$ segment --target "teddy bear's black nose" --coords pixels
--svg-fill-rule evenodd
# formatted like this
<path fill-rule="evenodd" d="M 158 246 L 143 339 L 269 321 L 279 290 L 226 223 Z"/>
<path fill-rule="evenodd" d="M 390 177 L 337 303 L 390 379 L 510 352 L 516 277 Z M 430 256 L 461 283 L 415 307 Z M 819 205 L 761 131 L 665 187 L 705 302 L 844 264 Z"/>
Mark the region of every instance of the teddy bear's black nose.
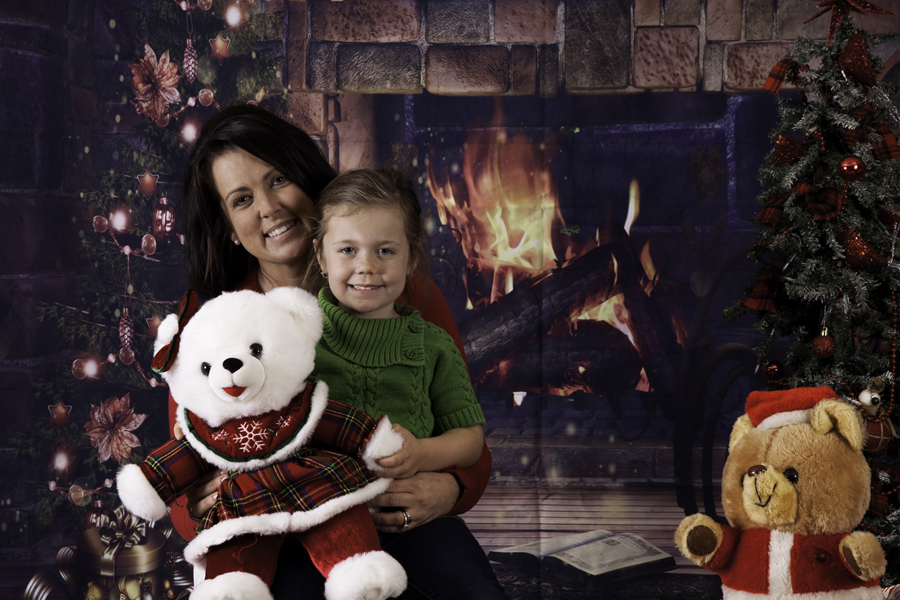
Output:
<path fill-rule="evenodd" d="M 227 358 L 223 363 L 223 367 L 230 372 L 234 373 L 241 368 L 243 364 L 241 360 L 234 358 Z"/>
<path fill-rule="evenodd" d="M 752 477 L 758 475 L 767 471 L 767 468 L 763 465 L 755 465 L 748 468 L 747 474 Z"/>

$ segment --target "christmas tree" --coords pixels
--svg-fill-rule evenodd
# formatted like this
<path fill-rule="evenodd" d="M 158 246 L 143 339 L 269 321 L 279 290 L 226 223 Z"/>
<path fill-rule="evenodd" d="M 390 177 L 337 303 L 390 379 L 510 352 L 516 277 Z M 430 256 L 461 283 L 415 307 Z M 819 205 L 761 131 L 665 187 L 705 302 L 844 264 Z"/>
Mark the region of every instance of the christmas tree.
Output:
<path fill-rule="evenodd" d="M 725 312 L 729 321 L 753 312 L 761 342 L 756 350 L 770 390 L 806 386 L 828 386 L 860 410 L 869 433 L 865 450 L 872 470 L 872 502 L 860 527 L 876 534 L 887 556 L 889 566 L 882 585 L 900 584 L 900 476 L 891 465 L 899 454 L 894 432 L 900 425 L 896 381 L 900 284 L 898 188 L 900 184 L 900 155 L 892 128 L 900 117 L 887 92 L 887 86 L 876 81 L 882 65 L 868 50 L 885 40 L 855 28 L 850 13 L 888 12 L 870 3 L 854 0 L 828 0 L 811 19 L 831 11 L 828 38 L 824 41 L 798 39 L 792 52 L 773 69 L 765 88 L 777 94 L 783 81 L 795 85 L 798 92 L 777 96 L 780 123 L 772 134 L 773 150 L 765 159 L 758 176 L 764 187 L 758 199 L 764 206 L 755 220 L 761 231 L 749 257 L 760 264 L 756 280 L 746 299 Z"/>
<path fill-rule="evenodd" d="M 70 534 L 89 529 L 119 506 L 113 482 L 120 464 L 141 460 L 146 452 L 168 439 L 167 392 L 161 379 L 150 370 L 156 326 L 167 313 L 175 311 L 187 284 L 178 215 L 184 168 L 200 126 L 221 106 L 252 101 L 280 113 L 286 106 L 286 92 L 280 84 L 282 58 L 266 50 L 265 39 L 278 37 L 284 14 L 265 10 L 253 0 L 157 0 L 143 4 L 134 17 L 146 36 L 126 44 L 139 50 L 132 56 L 103 58 L 126 61 L 133 77 L 99 84 L 117 86 L 124 103 L 120 110 L 140 114 L 139 122 L 114 152 L 115 168 L 94 174 L 95 188 L 82 191 L 84 222 L 79 234 L 85 274 L 79 278 L 68 305 L 43 304 L 38 318 L 55 325 L 71 354 L 71 366 L 33 385 L 34 401 L 48 406 L 49 414 L 13 440 L 18 457 L 29 464 L 35 505 L 30 519 L 42 534 L 51 526 Z"/>

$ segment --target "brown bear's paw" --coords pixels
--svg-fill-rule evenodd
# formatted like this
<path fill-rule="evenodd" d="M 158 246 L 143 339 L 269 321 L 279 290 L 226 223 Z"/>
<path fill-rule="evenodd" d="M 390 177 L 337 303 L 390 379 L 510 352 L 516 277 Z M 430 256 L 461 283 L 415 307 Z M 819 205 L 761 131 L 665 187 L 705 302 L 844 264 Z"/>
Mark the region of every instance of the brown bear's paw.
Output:
<path fill-rule="evenodd" d="M 855 576 L 864 581 L 880 578 L 886 571 L 886 560 L 883 550 L 874 535 L 868 532 L 856 531 L 842 539 L 840 543 L 840 550 L 847 567 Z"/>
<path fill-rule="evenodd" d="M 675 543 L 684 556 L 700 566 L 704 565 L 710 561 L 713 555 L 720 545 L 723 537 L 722 529 L 714 520 L 705 515 L 697 514 L 685 518 L 678 527 L 675 534 Z"/>

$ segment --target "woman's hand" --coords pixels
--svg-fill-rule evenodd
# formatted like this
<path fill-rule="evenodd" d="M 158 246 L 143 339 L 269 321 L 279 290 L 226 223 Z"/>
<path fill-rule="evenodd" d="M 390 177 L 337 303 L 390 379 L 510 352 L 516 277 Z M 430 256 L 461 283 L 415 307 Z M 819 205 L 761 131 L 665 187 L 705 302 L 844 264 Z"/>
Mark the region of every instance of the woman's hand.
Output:
<path fill-rule="evenodd" d="M 218 496 L 218 491 L 220 483 L 227 475 L 226 471 L 216 470 L 205 475 L 191 488 L 185 494 L 187 499 L 186 508 L 192 520 L 199 524 L 207 512 L 213 507 Z"/>
<path fill-rule="evenodd" d="M 452 509 L 460 494 L 459 484 L 454 476 L 448 473 L 430 472 L 422 472 L 406 479 L 395 479 L 385 492 L 372 500 L 371 505 L 377 509 L 388 508 L 398 508 L 406 510 L 411 519 L 408 527 L 403 528 L 404 516 L 400 510 L 391 510 L 387 512 L 376 512 L 372 515 L 377 529 L 382 532 L 399 533 L 424 524 L 438 517 L 444 516 Z"/>
<path fill-rule="evenodd" d="M 403 479 L 411 477 L 419 471 L 419 463 L 418 459 L 421 455 L 421 443 L 414 435 L 401 425 L 396 423 L 392 425 L 392 430 L 403 437 L 403 447 L 392 455 L 380 459 L 376 461 L 384 470 L 377 473 L 378 478 L 386 478 Z"/>

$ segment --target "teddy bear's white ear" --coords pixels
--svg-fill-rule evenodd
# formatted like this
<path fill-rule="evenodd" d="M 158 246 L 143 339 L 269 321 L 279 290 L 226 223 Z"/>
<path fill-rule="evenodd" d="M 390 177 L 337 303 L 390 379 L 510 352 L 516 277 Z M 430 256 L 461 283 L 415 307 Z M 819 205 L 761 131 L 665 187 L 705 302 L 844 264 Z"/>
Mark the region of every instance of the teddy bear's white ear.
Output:
<path fill-rule="evenodd" d="M 754 429 L 755 427 L 750 417 L 746 414 L 745 414 L 738 418 L 734 425 L 730 435 L 729 446 L 729 452 L 733 451 L 734 448 L 738 441 L 748 433 Z"/>
<path fill-rule="evenodd" d="M 278 306 L 291 314 L 294 320 L 308 336 L 316 343 L 321 338 L 323 327 L 323 314 L 316 297 L 298 287 L 277 287 L 266 293 L 266 297 Z"/>
<path fill-rule="evenodd" d="M 858 409 L 840 400 L 822 400 L 813 407 L 811 414 L 811 425 L 816 433 L 825 434 L 832 430 L 845 439 L 850 447 L 858 451 L 862 449 L 865 438 L 861 414 Z"/>
<path fill-rule="evenodd" d="M 175 335 L 178 333 L 178 315 L 173 313 L 167 316 L 159 325 L 157 331 L 157 335 L 154 344 L 154 355 L 164 346 L 170 344 Z"/>

